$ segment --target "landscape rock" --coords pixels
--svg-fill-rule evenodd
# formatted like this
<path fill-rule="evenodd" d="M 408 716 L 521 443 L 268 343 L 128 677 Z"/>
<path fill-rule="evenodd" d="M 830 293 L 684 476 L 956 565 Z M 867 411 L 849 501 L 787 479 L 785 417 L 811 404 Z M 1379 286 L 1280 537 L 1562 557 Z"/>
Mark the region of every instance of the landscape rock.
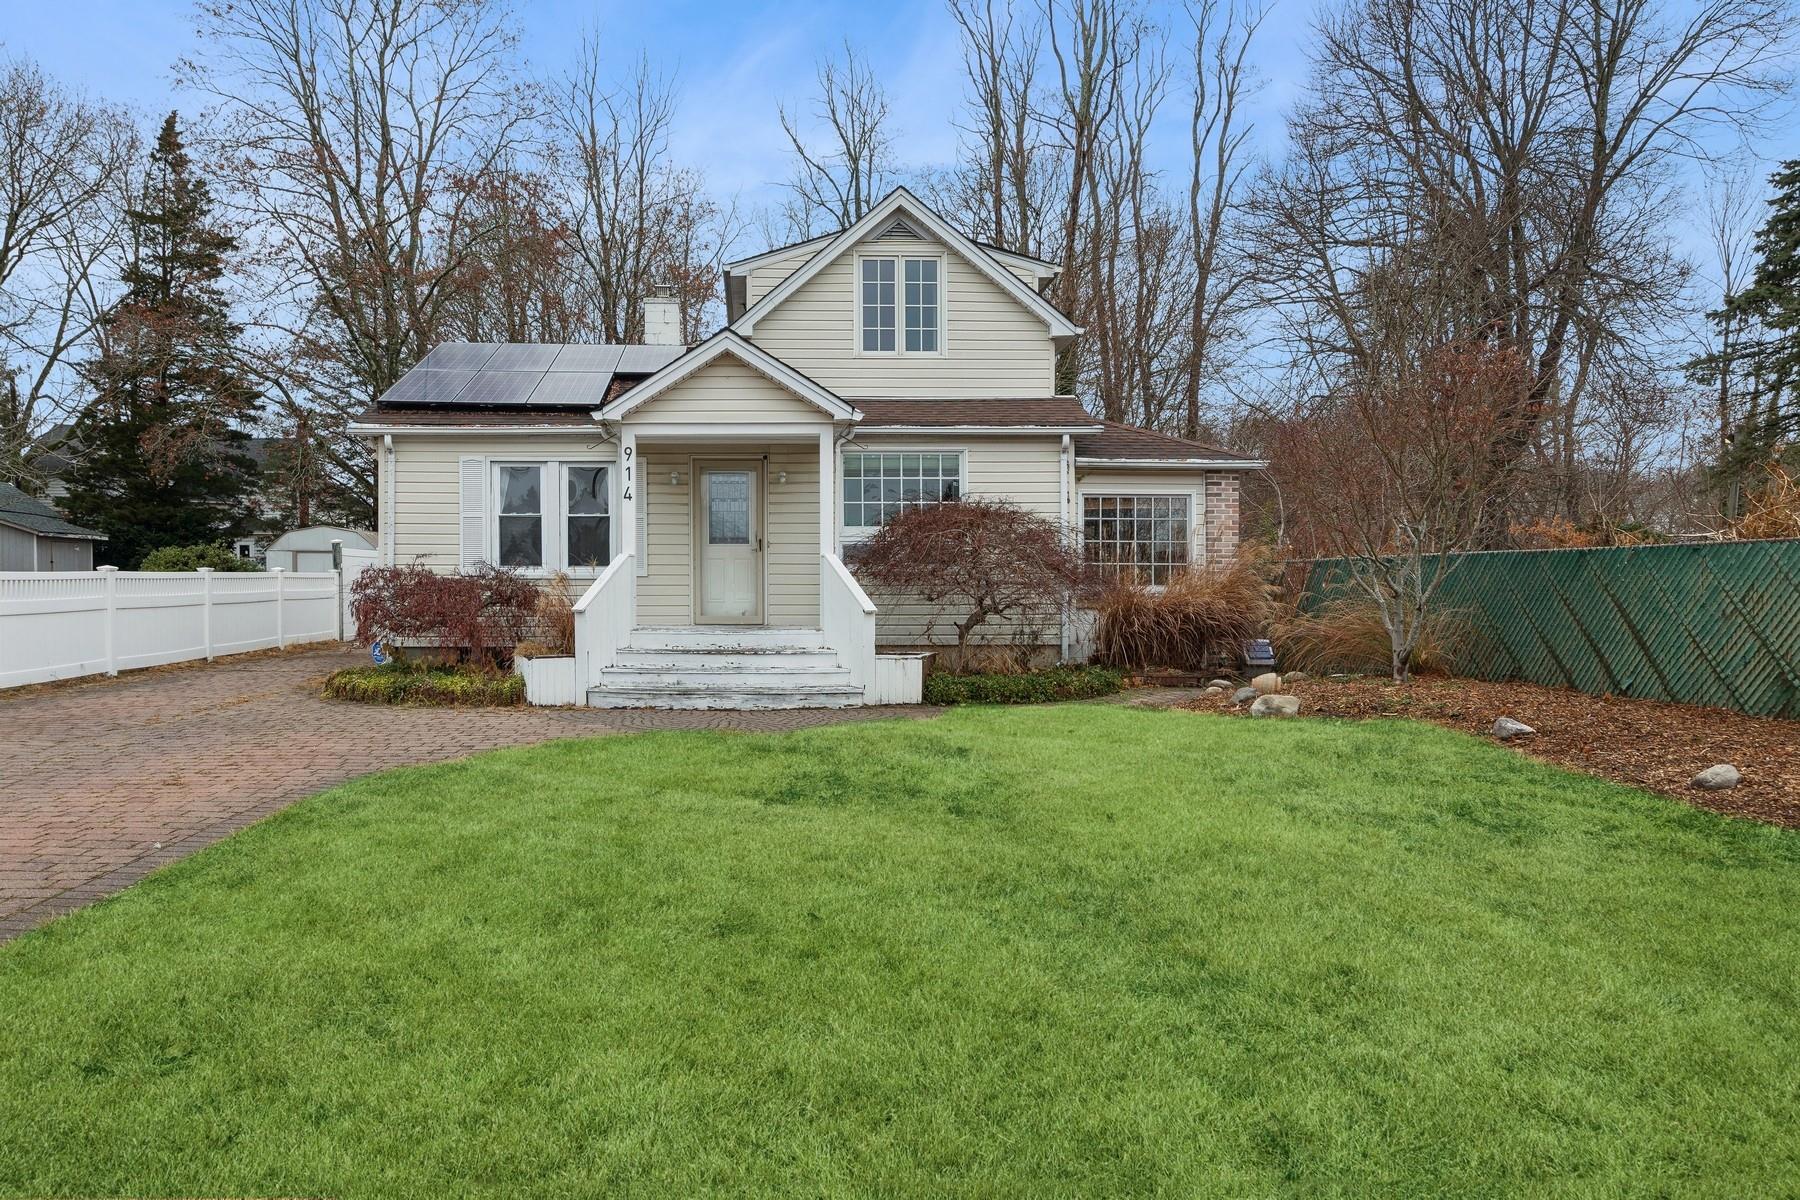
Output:
<path fill-rule="evenodd" d="M 1240 706 L 1256 699 L 1259 694 L 1254 687 L 1239 687 L 1232 695 L 1231 702 L 1235 705 Z"/>
<path fill-rule="evenodd" d="M 1272 672 L 1257 675 L 1249 685 L 1259 694 L 1266 695 L 1278 692 L 1283 683 L 1280 675 Z"/>
<path fill-rule="evenodd" d="M 1281 694 L 1267 694 L 1259 697 L 1253 702 L 1249 710 L 1251 715 L 1259 717 L 1272 716 L 1296 716 L 1300 712 L 1301 702 L 1298 696 Z"/>
<path fill-rule="evenodd" d="M 1532 727 L 1513 718 L 1502 716 L 1495 721 L 1492 730 L 1492 735 L 1503 742 L 1522 735 L 1536 734 L 1536 730 Z"/>
<path fill-rule="evenodd" d="M 1310 678 L 1309 674 L 1303 670 L 1295 670 L 1285 673 L 1282 677 L 1284 684 L 1290 684 Z"/>
<path fill-rule="evenodd" d="M 1697 774 L 1692 781 L 1692 786 L 1706 790 L 1726 790 L 1737 786 L 1741 778 L 1739 771 L 1735 766 L 1728 764 L 1716 764 Z"/>
<path fill-rule="evenodd" d="M 1205 696 L 1215 696 L 1223 694 L 1225 690 L 1222 686 L 1213 685 L 1205 688 L 1202 694 Z"/>
<path fill-rule="evenodd" d="M 1227 690 L 1231 689 L 1233 685 L 1233 681 L 1222 678 L 1215 678 L 1209 682 L 1209 686 L 1218 688 L 1222 690 Z"/>

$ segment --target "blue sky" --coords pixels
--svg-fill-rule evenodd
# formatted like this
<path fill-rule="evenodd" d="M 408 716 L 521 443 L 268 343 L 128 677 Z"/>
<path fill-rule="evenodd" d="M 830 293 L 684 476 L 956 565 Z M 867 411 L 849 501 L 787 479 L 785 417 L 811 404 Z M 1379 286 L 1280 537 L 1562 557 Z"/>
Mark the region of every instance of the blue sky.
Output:
<path fill-rule="evenodd" d="M 529 69 L 552 78 L 566 68 L 584 29 L 597 28 L 621 70 L 643 49 L 679 83 L 680 107 L 674 150 L 679 162 L 703 169 L 714 191 L 753 207 L 774 202 L 788 169 L 788 150 L 777 120 L 777 105 L 805 106 L 818 62 L 839 52 L 846 37 L 875 64 L 890 98 L 901 160 L 910 167 L 945 163 L 955 152 L 963 84 L 956 29 L 941 0 L 890 0 L 886 3 L 658 3 L 611 0 L 516 0 L 515 9 Z M 57 78 L 105 97 L 130 103 L 149 115 L 198 102 L 173 90 L 171 63 L 197 48 L 188 0 L 0 0 L 0 48 L 30 55 Z M 1275 0 L 1253 56 L 1262 83 L 1250 106 L 1259 149 L 1279 154 L 1282 112 L 1303 87 L 1309 20 L 1317 0 Z M 1183 97 L 1170 99 L 1153 159 L 1178 180 L 1185 177 Z M 1690 226 L 1677 232 L 1691 254 L 1705 257 L 1701 205 L 1694 203 Z"/>
<path fill-rule="evenodd" d="M 754 203 L 769 200 L 788 168 L 787 147 L 777 120 L 777 105 L 804 106 L 818 61 L 838 53 L 846 36 L 877 67 L 890 97 L 902 161 L 910 166 L 944 163 L 954 156 L 963 79 L 956 29 L 941 0 L 892 0 L 888 3 L 624 3 L 607 0 L 518 0 L 516 11 L 528 65 L 551 77 L 565 69 L 583 29 L 597 28 L 621 69 L 644 49 L 663 71 L 676 75 L 682 100 L 674 152 L 683 163 L 703 168 L 716 191 Z M 154 113 L 196 102 L 172 89 L 171 63 L 196 49 L 190 6 L 183 0 L 0 0 L 0 42 L 8 52 L 29 54 L 58 79 Z M 1301 30 L 1311 0 L 1277 0 L 1257 58 L 1266 82 L 1256 101 L 1262 131 L 1271 146 L 1279 143 L 1279 109 L 1303 79 Z M 1177 155 L 1183 133 L 1179 97 L 1171 100 L 1165 165 L 1186 173 Z"/>

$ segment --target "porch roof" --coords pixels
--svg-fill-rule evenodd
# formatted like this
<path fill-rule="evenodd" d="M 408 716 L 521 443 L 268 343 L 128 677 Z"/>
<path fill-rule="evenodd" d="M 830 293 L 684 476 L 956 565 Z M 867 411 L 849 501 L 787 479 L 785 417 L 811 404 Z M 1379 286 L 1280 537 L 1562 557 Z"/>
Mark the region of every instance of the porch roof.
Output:
<path fill-rule="evenodd" d="M 864 417 L 858 429 L 874 432 L 883 429 L 1012 429 L 1063 433 L 1098 431 L 1103 427 L 1072 395 L 1040 398 L 959 398 L 953 399 L 859 398 L 856 402 Z"/>
<path fill-rule="evenodd" d="M 1074 444 L 1077 462 L 1086 465 L 1160 463 L 1175 465 L 1202 463 L 1224 469 L 1254 469 L 1264 467 L 1267 463 L 1194 440 L 1111 421 L 1101 421 L 1099 432 L 1077 435 Z"/>

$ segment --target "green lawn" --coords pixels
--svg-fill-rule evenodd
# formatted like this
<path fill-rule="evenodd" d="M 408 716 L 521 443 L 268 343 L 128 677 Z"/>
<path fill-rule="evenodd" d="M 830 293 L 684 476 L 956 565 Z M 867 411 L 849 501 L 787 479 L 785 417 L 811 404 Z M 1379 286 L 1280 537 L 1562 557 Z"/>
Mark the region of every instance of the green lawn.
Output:
<path fill-rule="evenodd" d="M 1558 772 L 1498 748 L 1424 725 L 1251 722 L 1102 705 L 958 711 L 934 721 L 850 725 L 785 736 L 674 734 L 567 742 L 373 777 L 316 798 L 0 952 L 0 1194 L 67 1196 L 1105 1195 L 1790 1195 L 1800 1188 L 1800 837 Z"/>

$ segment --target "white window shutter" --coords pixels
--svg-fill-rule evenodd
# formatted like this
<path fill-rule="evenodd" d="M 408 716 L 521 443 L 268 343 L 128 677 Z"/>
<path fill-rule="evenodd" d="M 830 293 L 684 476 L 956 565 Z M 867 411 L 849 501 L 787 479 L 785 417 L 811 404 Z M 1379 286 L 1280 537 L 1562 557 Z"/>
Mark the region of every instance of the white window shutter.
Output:
<path fill-rule="evenodd" d="M 646 577 L 648 573 L 647 534 L 647 513 L 651 488 L 649 486 L 650 475 L 648 466 L 640 458 L 640 473 L 642 482 L 637 491 L 635 513 L 635 541 L 634 550 L 636 554 L 635 572 L 638 577 Z"/>
<path fill-rule="evenodd" d="M 486 507 L 486 461 L 479 456 L 464 456 L 459 461 L 460 535 L 460 569 L 465 573 L 487 558 L 485 543 L 487 522 Z"/>

